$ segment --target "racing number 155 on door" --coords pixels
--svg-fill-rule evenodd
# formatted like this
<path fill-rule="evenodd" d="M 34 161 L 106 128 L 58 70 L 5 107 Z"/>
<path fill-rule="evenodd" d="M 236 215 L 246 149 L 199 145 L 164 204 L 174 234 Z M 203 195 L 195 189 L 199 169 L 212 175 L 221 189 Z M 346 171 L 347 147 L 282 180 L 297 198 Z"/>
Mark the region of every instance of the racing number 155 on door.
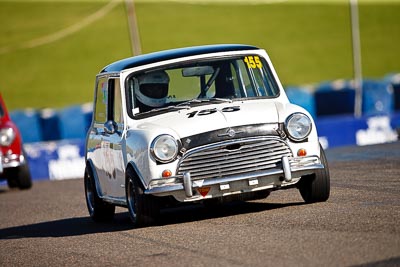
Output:
<path fill-rule="evenodd" d="M 257 56 L 247 56 L 244 58 L 244 62 L 247 64 L 248 68 L 254 68 L 252 69 L 258 68 L 262 68 L 262 64 L 260 58 Z"/>

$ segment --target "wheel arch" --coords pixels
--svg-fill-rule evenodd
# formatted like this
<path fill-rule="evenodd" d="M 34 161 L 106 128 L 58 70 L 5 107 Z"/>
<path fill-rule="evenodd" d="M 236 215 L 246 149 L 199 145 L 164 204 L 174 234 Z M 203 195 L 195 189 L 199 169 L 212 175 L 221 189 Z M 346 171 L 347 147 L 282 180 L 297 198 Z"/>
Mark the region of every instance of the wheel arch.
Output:
<path fill-rule="evenodd" d="M 103 198 L 103 196 L 100 183 L 99 180 L 96 169 L 91 159 L 88 159 L 86 162 L 86 168 L 91 171 L 92 178 L 94 179 L 95 183 L 95 187 L 97 194 L 100 198 Z"/>
<path fill-rule="evenodd" d="M 140 172 L 136 164 L 132 161 L 129 161 L 127 165 L 125 175 L 125 183 L 127 177 L 128 169 L 132 169 L 133 172 L 140 183 L 143 189 L 146 189 L 147 187 L 143 177 Z"/>

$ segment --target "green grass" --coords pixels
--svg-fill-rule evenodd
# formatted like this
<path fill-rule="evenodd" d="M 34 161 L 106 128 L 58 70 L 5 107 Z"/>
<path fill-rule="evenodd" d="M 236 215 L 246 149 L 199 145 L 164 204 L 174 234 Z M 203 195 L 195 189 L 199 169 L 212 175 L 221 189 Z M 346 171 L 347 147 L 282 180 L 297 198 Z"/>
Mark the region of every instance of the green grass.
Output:
<path fill-rule="evenodd" d="M 221 43 L 242 43 L 256 45 L 267 50 L 281 79 L 284 84 L 299 85 L 352 77 L 352 61 L 349 6 L 342 1 L 323 4 L 313 1 L 306 3 L 296 1 L 287 3 L 250 5 L 236 4 L 225 5 L 219 4 L 209 4 L 159 3 L 138 1 L 136 7 L 143 53 L 172 48 L 195 45 Z M 26 108 L 63 107 L 68 105 L 92 102 L 95 76 L 104 66 L 114 61 L 131 55 L 127 23 L 124 3 L 120 3 L 108 14 L 78 31 L 54 42 L 31 48 L 25 48 L 24 44 L 41 37 L 48 36 L 67 28 L 92 14 L 108 3 L 103 1 L 43 2 L 28 1 L 8 2 L 0 1 L 0 68 L 0 90 L 10 109 Z M 397 17 L 400 12 L 400 2 L 373 3 L 368 1 L 360 4 L 360 18 L 363 76 L 370 78 L 381 78 L 388 73 L 400 71 L 400 60 L 397 54 L 400 41 L 400 22 Z"/>
<path fill-rule="evenodd" d="M 127 25 L 124 19 L 125 11 L 123 6 L 119 6 L 101 20 L 78 32 L 56 42 L 28 49 L 21 49 L 0 55 L 1 92 L 6 99 L 9 109 L 29 107 L 39 108 L 48 107 L 62 107 L 68 105 L 89 102 L 93 96 L 95 75 L 100 71 L 103 66 L 117 59 L 131 55 L 130 54 L 127 32 Z M 0 3 L 0 10 L 5 13 L 0 15 L 1 25 L 12 25 L 19 22 L 21 31 L 12 31 L 7 46 L 17 45 L 32 39 L 31 24 L 38 24 L 34 28 L 38 28 L 36 36 L 43 36 L 53 33 L 98 10 L 105 3 L 81 3 L 77 4 L 61 3 L 16 3 Z M 13 12 L 18 14 L 17 18 L 11 15 L 14 9 L 20 12 Z M 24 17 L 30 17 L 30 19 L 21 19 Z M 8 11 L 2 7 L 7 6 Z M 31 19 L 36 23 L 30 23 Z M 23 37 L 25 31 L 27 37 Z"/>

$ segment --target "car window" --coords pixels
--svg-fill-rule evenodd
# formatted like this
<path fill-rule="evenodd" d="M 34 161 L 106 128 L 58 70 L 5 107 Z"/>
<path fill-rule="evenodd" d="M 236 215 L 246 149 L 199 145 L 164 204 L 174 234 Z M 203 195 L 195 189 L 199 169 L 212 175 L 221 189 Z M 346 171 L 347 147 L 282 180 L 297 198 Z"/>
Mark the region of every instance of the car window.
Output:
<path fill-rule="evenodd" d="M 96 93 L 96 100 L 94 110 L 95 114 L 94 115 L 94 119 L 96 123 L 105 123 L 107 119 L 107 112 L 108 92 L 108 87 L 107 78 L 105 77 L 100 77 L 97 82 Z"/>
<path fill-rule="evenodd" d="M 122 99 L 121 94 L 120 83 L 119 79 L 112 79 L 113 84 L 114 94 L 113 101 L 114 99 L 113 108 L 113 120 L 118 123 L 122 123 L 123 122 L 122 111 Z"/>
<path fill-rule="evenodd" d="M 194 99 L 205 100 L 219 99 L 224 98 L 233 100 L 247 98 L 256 98 L 275 97 L 279 95 L 279 90 L 266 61 L 261 57 L 257 55 L 249 55 L 247 56 L 239 56 L 219 58 L 203 59 L 196 62 L 186 62 L 179 64 L 167 65 L 161 68 L 153 69 L 131 75 L 127 79 L 127 86 L 128 106 L 134 108 L 138 107 L 141 112 L 147 112 L 153 109 L 158 109 L 164 107 L 178 105 Z"/>
<path fill-rule="evenodd" d="M 195 76 L 182 78 L 182 71 L 181 67 L 176 69 L 172 69 L 166 70 L 167 73 L 170 78 L 169 91 L 167 96 L 166 103 L 171 103 L 179 101 L 184 101 L 195 98 L 199 97 L 201 84 L 202 83 L 201 78 Z M 205 94 L 205 97 L 210 98 L 215 95 L 215 84 L 212 84 Z M 211 75 L 205 75 L 203 83 L 210 79 Z"/>

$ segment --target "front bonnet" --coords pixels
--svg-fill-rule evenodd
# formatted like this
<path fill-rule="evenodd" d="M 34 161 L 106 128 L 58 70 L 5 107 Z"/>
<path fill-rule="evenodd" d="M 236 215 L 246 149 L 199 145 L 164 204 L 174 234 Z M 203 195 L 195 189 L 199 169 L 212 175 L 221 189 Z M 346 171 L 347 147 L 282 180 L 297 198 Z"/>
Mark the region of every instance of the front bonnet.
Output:
<path fill-rule="evenodd" d="M 137 127 L 144 129 L 158 131 L 164 128 L 170 129 L 174 132 L 181 138 L 221 129 L 227 129 L 239 126 L 248 126 L 262 124 L 277 124 L 278 120 L 278 115 L 274 102 L 249 101 L 247 102 L 237 102 L 214 105 L 208 105 L 171 112 L 141 120 L 141 123 Z"/>

